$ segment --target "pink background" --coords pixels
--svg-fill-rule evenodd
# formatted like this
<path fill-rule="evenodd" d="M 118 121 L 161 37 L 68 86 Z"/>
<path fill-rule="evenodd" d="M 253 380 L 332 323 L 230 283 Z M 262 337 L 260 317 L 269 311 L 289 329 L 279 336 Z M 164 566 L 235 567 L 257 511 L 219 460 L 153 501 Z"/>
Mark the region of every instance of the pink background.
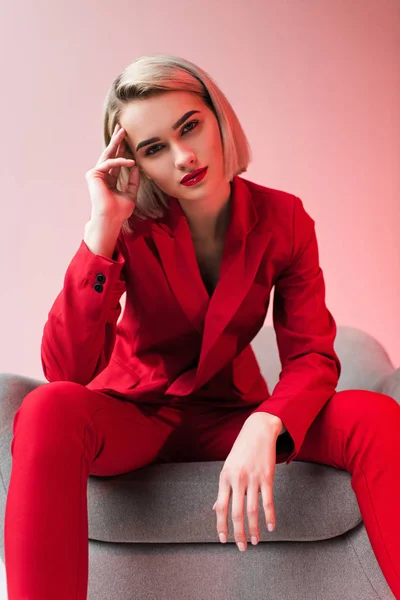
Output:
<path fill-rule="evenodd" d="M 3 3 L 0 25 L 2 92 L 0 98 L 2 114 L 0 240 L 1 272 L 0 316 L 1 322 L 0 371 L 16 373 L 44 380 L 40 360 L 40 340 L 49 309 L 62 287 L 65 270 L 79 246 L 91 207 L 84 173 L 95 165 L 102 150 L 102 106 L 110 83 L 119 72 L 140 54 L 163 52 L 184 56 L 203 67 L 218 83 L 231 102 L 249 138 L 254 158 L 244 178 L 298 195 L 315 221 L 327 291 L 326 302 L 338 325 L 354 326 L 370 333 L 383 344 L 396 367 L 400 365 L 399 305 L 400 291 L 400 151 L 400 5 L 398 0 L 307 0 L 226 2 L 163 2 L 96 2 L 27 2 Z M 272 297 L 266 324 L 272 324 Z"/>

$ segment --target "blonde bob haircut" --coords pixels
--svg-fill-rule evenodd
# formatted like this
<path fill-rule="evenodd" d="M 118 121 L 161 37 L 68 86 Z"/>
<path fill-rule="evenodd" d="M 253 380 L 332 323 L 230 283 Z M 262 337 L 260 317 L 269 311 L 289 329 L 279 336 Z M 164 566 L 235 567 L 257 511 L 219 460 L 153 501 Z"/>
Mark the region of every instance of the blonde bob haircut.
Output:
<path fill-rule="evenodd" d="M 221 135 L 224 160 L 224 172 L 228 181 L 232 181 L 233 176 L 245 172 L 251 159 L 251 150 L 246 136 L 237 116 L 228 100 L 210 76 L 202 69 L 186 59 L 161 53 L 154 53 L 137 58 L 119 74 L 110 87 L 104 105 L 104 140 L 106 148 L 110 142 L 114 129 L 120 118 L 124 106 L 136 99 L 143 99 L 172 91 L 182 91 L 191 92 L 201 97 L 217 118 Z M 149 179 L 139 170 L 140 176 L 138 193 L 134 213 L 135 217 L 141 219 L 155 219 L 163 217 L 168 206 L 167 196 L 153 181 Z M 129 174 L 129 169 L 121 166 L 117 186 L 118 191 L 124 190 Z M 133 233 L 132 216 L 122 224 L 122 233 Z M 130 146 L 126 144 L 125 158 L 134 158 Z"/>

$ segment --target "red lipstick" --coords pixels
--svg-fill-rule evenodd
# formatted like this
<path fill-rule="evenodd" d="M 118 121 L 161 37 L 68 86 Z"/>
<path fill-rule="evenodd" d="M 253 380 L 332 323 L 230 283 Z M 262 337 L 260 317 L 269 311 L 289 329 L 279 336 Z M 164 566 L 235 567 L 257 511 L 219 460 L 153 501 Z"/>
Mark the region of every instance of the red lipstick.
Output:
<path fill-rule="evenodd" d="M 201 181 L 205 176 L 207 172 L 208 168 L 209 167 L 204 167 L 206 168 L 199 169 L 189 174 L 182 178 L 181 182 L 183 185 L 190 186 L 194 185 Z"/>

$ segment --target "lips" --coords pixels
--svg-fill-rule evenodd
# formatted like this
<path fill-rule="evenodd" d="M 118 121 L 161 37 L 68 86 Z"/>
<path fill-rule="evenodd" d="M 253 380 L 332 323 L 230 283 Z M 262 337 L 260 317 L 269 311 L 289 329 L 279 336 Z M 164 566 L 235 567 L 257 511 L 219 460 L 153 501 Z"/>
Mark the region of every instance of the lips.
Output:
<path fill-rule="evenodd" d="M 183 183 L 193 178 L 199 174 L 204 172 L 207 168 L 208 167 L 205 167 L 192 172 L 188 174 L 181 179 L 181 183 Z"/>

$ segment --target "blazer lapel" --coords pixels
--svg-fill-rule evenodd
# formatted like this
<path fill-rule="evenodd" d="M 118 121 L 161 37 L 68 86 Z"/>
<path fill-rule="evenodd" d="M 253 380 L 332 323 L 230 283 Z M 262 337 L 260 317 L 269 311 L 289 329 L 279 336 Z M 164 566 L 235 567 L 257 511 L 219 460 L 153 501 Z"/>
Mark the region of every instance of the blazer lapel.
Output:
<path fill-rule="evenodd" d="M 166 277 L 173 292 L 182 309 L 196 330 L 203 333 L 204 321 L 209 302 L 209 297 L 202 281 L 196 258 L 189 228 L 184 213 L 176 199 L 170 197 L 169 209 L 164 222 L 154 221 L 151 227 L 153 239 L 157 247 Z"/>
<path fill-rule="evenodd" d="M 214 361 L 210 353 L 247 294 L 254 280 L 261 261 L 272 235 L 271 231 L 265 230 L 265 224 L 259 222 L 256 209 L 250 191 L 244 182 L 236 175 L 233 180 L 232 197 L 231 220 L 226 235 L 219 280 L 206 312 L 201 350 L 197 373 L 197 384 L 200 386 L 211 377 Z M 235 349 L 233 344 L 233 358 Z"/>

